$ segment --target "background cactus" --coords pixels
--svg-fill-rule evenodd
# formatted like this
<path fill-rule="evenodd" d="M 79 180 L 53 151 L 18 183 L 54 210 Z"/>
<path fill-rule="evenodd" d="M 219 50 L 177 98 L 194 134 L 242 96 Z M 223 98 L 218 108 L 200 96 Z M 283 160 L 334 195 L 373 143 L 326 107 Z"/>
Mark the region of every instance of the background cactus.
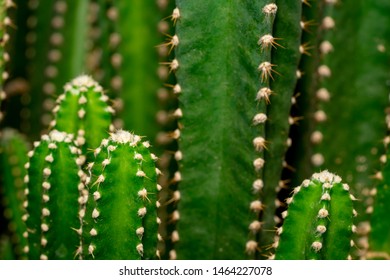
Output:
<path fill-rule="evenodd" d="M 25 254 L 23 253 L 23 249 L 27 244 L 25 236 L 27 229 L 25 224 L 23 221 L 23 217 L 26 213 L 23 204 L 26 196 L 24 179 L 27 174 L 25 167 L 25 165 L 28 161 L 27 152 L 30 147 L 22 135 L 13 129 L 5 129 L 1 134 L 0 149 L 1 171 L 0 177 L 3 188 L 1 190 L 3 199 L 2 203 L 4 207 L 4 217 L 7 221 L 2 221 L 3 224 L 8 224 L 7 232 L 10 236 L 8 240 L 12 246 L 14 254 L 17 258 L 25 258 Z"/>
<path fill-rule="evenodd" d="M 389 249 L 381 243 L 389 233 L 386 224 L 380 223 L 386 208 L 387 165 L 380 171 L 385 158 L 382 142 L 387 134 L 389 60 L 390 6 L 386 0 L 365 1 L 305 0 L 212 1 L 152 0 L 117 1 L 113 0 L 84 0 L 75 2 L 67 0 L 15 0 L 15 4 L 9 1 L 0 1 L 0 59 L 2 128 L 11 127 L 24 134 L 30 144 L 55 129 L 73 134 L 78 155 L 71 164 L 82 167 L 81 171 L 69 171 L 68 178 L 75 178 L 75 223 L 86 217 L 72 232 L 76 244 L 63 255 L 52 249 L 32 255 L 35 247 L 29 244 L 30 258 L 103 258 L 156 258 L 157 228 L 161 235 L 158 251 L 161 258 L 198 259 L 264 259 L 275 255 L 276 227 L 289 228 L 289 221 L 283 217 L 294 185 L 326 168 L 340 175 L 358 200 L 353 204 L 359 214 L 355 219 L 357 249 L 350 252 L 351 258 L 387 258 Z M 101 207 L 114 225 L 119 226 L 114 218 L 115 210 L 107 206 L 127 200 L 134 201 L 133 207 L 151 206 L 152 215 L 126 221 L 124 230 L 145 228 L 142 240 L 133 235 L 131 256 L 99 251 L 108 241 L 101 219 L 92 217 Z M 121 173 L 114 163 L 122 157 L 127 160 L 142 144 L 131 147 L 115 141 L 114 127 L 148 137 L 150 152 L 158 156 L 157 166 L 164 174 L 157 179 L 162 192 L 156 193 L 156 172 L 151 154 L 147 150 L 137 151 L 145 160 L 135 159 L 129 166 L 133 171 L 143 165 L 146 178 Z M 138 198 L 138 191 L 122 196 L 107 192 L 110 202 L 103 200 L 108 184 L 119 186 L 130 179 L 138 187 L 147 183 L 148 199 Z M 26 211 L 41 225 L 40 184 L 28 175 L 28 196 L 38 195 L 36 206 L 29 202 Z M 3 217 L 0 235 L 10 235 L 10 220 Z M 324 245 L 329 253 L 337 245 L 324 234 Z M 1 186 L 3 200 L 11 201 L 4 179 Z M 12 178 L 4 161 L 2 178 Z M 29 163 L 29 172 L 41 169 L 39 163 Z M 350 241 L 351 229 L 337 237 Z M 293 198 L 299 200 L 304 191 L 321 188 L 303 188 Z M 93 200 L 98 187 L 102 192 L 102 200 Z M 290 246 L 281 238 L 279 252 Z M 87 184 L 91 193 L 82 190 L 80 183 Z M 341 213 L 349 213 L 349 201 Z M 300 254 L 283 258 L 307 258 Z M 293 213 L 296 205 L 291 203 L 288 211 Z M 28 218 L 26 226 L 31 227 L 33 218 Z M 347 258 L 345 254 L 326 258 Z M 307 247 L 314 242 L 308 236 Z M 43 241 L 36 237 L 36 247 Z M 21 224 L 16 231 L 25 232 Z M 51 140 L 49 136 L 44 136 L 43 142 Z M 157 211 L 161 225 L 156 224 Z M 112 120 L 111 112 L 118 112 Z M 336 183 L 333 192 L 340 186 Z"/>

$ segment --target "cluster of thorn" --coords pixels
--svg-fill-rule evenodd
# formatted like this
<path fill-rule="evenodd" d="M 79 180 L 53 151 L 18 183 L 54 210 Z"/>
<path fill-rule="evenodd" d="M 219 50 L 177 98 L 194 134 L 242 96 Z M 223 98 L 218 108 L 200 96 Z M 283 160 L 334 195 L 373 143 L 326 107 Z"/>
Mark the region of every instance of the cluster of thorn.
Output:
<path fill-rule="evenodd" d="M 183 117 L 182 109 L 178 108 L 173 111 L 169 112 L 163 110 L 157 113 L 157 119 L 161 125 L 165 125 L 172 121 L 178 122 L 177 128 L 169 133 L 162 132 L 158 135 L 157 140 L 161 145 L 165 145 L 180 138 L 181 134 L 181 125 L 178 121 Z M 159 51 L 161 56 L 167 57 L 173 50 L 175 48 L 179 46 L 180 42 L 178 35 L 168 35 L 166 33 L 169 28 L 169 24 L 163 20 L 159 25 L 160 32 L 167 35 L 168 39 L 166 43 L 161 44 Z M 161 80 L 166 80 L 169 74 L 178 71 L 180 67 L 180 62 L 175 58 L 167 62 L 162 62 L 158 72 Z M 176 189 L 170 192 L 167 204 L 176 203 L 181 199 L 180 191 Z M 174 26 L 181 18 L 181 14 L 180 9 L 176 6 L 168 18 L 171 20 Z M 179 83 L 173 85 L 167 84 L 166 86 L 171 89 L 174 97 L 177 98 L 182 92 L 182 87 Z M 180 171 L 176 171 L 170 181 L 161 183 L 164 185 L 169 184 L 176 185 L 182 180 Z M 180 218 L 179 210 L 175 209 L 171 214 L 170 222 L 174 224 L 178 222 Z M 178 230 L 173 230 L 169 238 L 172 243 L 177 243 L 180 239 Z M 172 155 L 163 155 L 163 157 L 160 161 L 161 168 L 165 169 Z M 158 93 L 159 98 L 163 101 L 168 100 L 168 95 L 166 89 L 161 89 Z M 179 150 L 174 153 L 174 158 L 178 163 L 183 157 L 182 152 Z M 169 259 L 177 259 L 176 252 L 173 248 L 169 253 Z M 158 1 L 160 7 L 162 8 L 166 7 L 165 2 L 167 1 Z"/>
<path fill-rule="evenodd" d="M 272 72 L 277 73 L 272 69 L 275 65 L 266 59 L 259 64 L 258 69 L 260 73 L 262 86 L 257 92 L 255 100 L 258 102 L 264 102 L 266 105 L 270 103 L 270 95 L 273 93 L 269 86 L 269 80 L 273 79 Z M 245 250 L 248 255 L 254 255 L 258 249 L 258 242 L 251 238 L 255 237 L 260 231 L 262 227 L 262 223 L 257 219 L 264 206 L 260 200 L 256 199 L 250 203 L 249 207 L 251 212 L 254 213 L 257 218 L 252 221 L 248 227 L 252 237 L 247 241 Z M 259 135 L 253 139 L 252 143 L 255 150 L 259 155 L 253 162 L 253 166 L 257 174 L 261 173 L 265 163 L 265 161 L 263 157 L 267 142 L 263 136 Z M 282 47 L 276 42 L 277 38 L 273 37 L 272 34 L 263 34 L 257 42 L 261 49 L 262 53 L 270 54 L 272 48 Z M 265 18 L 265 22 L 270 25 L 272 25 L 278 9 L 277 5 L 274 3 L 269 3 L 264 6 L 261 11 Z M 255 126 L 264 126 L 268 118 L 264 112 L 258 112 L 253 118 L 251 123 Z M 264 185 L 263 179 L 259 178 L 252 183 L 252 187 L 254 194 L 258 195 L 261 191 Z"/>
<path fill-rule="evenodd" d="M 320 87 L 316 92 L 316 98 L 319 105 L 325 102 L 329 102 L 331 95 L 329 91 L 326 87 Z M 328 65 L 324 64 L 319 65 L 317 69 L 317 74 L 319 78 L 321 84 L 324 79 L 330 78 L 332 74 L 331 70 Z M 333 46 L 329 40 L 323 40 L 319 46 L 319 50 L 323 60 L 325 60 L 326 56 L 333 51 Z M 320 26 L 326 35 L 326 32 L 335 28 L 335 22 L 333 18 L 328 15 L 323 18 Z M 319 129 L 312 131 L 310 138 L 311 143 L 317 146 L 323 142 L 323 134 Z M 327 119 L 327 115 L 322 109 L 318 108 L 314 113 L 313 117 L 315 122 L 319 124 L 324 123 Z M 319 167 L 323 165 L 325 160 L 323 154 L 317 152 L 312 155 L 311 161 L 314 166 Z M 334 5 L 338 2 L 335 0 L 325 0 L 325 5 Z"/>

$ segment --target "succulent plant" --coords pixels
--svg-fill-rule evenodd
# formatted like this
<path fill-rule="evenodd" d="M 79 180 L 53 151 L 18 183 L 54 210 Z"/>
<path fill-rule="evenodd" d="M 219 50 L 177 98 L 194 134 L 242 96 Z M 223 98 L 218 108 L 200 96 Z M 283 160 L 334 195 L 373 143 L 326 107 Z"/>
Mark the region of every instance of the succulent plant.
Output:
<path fill-rule="evenodd" d="M 7 184 L 19 178 L 10 169 L 9 161 L 2 161 L 2 200 L 26 206 L 11 219 L 9 205 L 3 206 L 6 214 L 0 221 L 7 225 L 0 235 L 22 234 L 18 240 L 29 244 L 13 243 L 13 249 L 24 247 L 30 258 L 101 259 L 265 259 L 345 259 L 390 258 L 389 242 L 390 226 L 383 221 L 387 208 L 389 178 L 386 152 L 389 139 L 388 91 L 390 47 L 390 5 L 387 0 L 364 1 L 342 0 L 258 0 L 254 1 L 190 0 L 135 0 L 131 1 L 93 0 L 72 1 L 0 0 L 0 91 L 2 128 L 11 127 L 22 133 L 35 148 L 29 155 L 28 173 L 25 177 L 27 201 L 11 193 Z M 69 192 L 69 220 L 61 218 L 56 209 L 63 202 L 55 191 Z M 9 149 L 15 143 L 6 139 L 4 129 L 1 135 L 4 154 L 9 158 L 22 157 L 23 149 Z M 291 239 L 302 228 L 308 229 L 297 239 Z M 324 208 L 329 216 L 317 216 Z M 328 195 L 333 199 L 321 201 L 321 196 Z M 14 258 L 23 258 L 20 248 Z M 296 189 L 304 178 L 312 178 Z M 357 199 L 353 202 L 346 186 Z M 304 211 L 311 219 L 301 219 Z M 352 208 L 359 214 L 352 218 Z M 343 248 L 337 255 L 334 248 Z M 51 234 L 59 235 L 58 241 Z"/>
<path fill-rule="evenodd" d="M 348 185 L 342 182 L 340 177 L 327 171 L 323 171 L 320 173 L 315 173 L 310 180 L 304 180 L 300 187 L 296 187 L 293 191 L 293 195 L 287 199 L 288 209 L 283 214 L 285 219 L 282 227 L 277 228 L 278 236 L 275 241 L 274 246 L 276 249 L 275 259 L 317 259 L 340 260 L 350 258 L 350 248 L 355 245 L 351 235 L 356 231 L 356 227 L 353 223 L 353 216 L 357 215 L 356 211 L 353 207 L 352 202 L 357 199 L 349 192 L 350 188 Z"/>

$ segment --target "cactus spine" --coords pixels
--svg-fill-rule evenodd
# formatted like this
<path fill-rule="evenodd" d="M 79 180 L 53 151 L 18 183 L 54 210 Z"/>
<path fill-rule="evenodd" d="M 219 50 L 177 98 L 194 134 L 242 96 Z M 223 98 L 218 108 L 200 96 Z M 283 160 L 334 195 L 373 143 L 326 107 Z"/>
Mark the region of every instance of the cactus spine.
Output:
<path fill-rule="evenodd" d="M 157 215 L 158 199 L 157 171 L 155 165 L 155 156 L 149 152 L 149 143 L 143 140 L 138 136 L 126 131 L 120 130 L 111 134 L 109 138 L 103 140 L 100 146 L 94 152 L 96 157 L 95 162 L 91 162 L 88 166 L 91 175 L 88 186 L 89 190 L 88 202 L 83 223 L 83 234 L 84 254 L 87 259 L 156 259 L 158 232 L 158 219 Z"/>
<path fill-rule="evenodd" d="M 28 230 L 28 247 L 24 248 L 30 259 L 73 259 L 76 255 L 80 253 L 80 239 L 78 234 L 81 229 L 79 215 L 79 211 L 82 211 L 82 199 L 78 199 L 82 193 L 84 186 L 81 182 L 80 178 L 83 174 L 80 168 L 80 150 L 73 145 L 72 140 L 72 135 L 54 130 L 48 135 L 43 135 L 40 142 L 36 142 L 34 150 L 29 152 L 28 174 L 25 180 L 28 184 L 27 197 L 25 204 L 28 213 L 26 217 L 26 223 Z"/>
<path fill-rule="evenodd" d="M 351 246 L 353 246 L 352 233 L 357 229 L 353 224 L 353 216 L 357 216 L 353 207 L 352 202 L 355 198 L 350 194 L 348 185 L 342 183 L 340 177 L 324 170 L 323 172 L 314 174 L 310 180 L 306 180 L 298 187 L 294 189 L 292 197 L 287 199 L 288 209 L 283 215 L 285 219 L 282 227 L 277 230 L 279 237 L 275 240 L 274 247 L 276 247 L 276 259 L 324 259 L 335 260 L 348 258 Z"/>

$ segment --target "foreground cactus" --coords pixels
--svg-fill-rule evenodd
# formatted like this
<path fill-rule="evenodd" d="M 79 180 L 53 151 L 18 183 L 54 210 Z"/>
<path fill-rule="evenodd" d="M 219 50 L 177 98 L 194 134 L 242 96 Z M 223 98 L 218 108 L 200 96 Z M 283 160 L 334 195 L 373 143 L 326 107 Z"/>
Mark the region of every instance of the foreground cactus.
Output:
<path fill-rule="evenodd" d="M 17 230 L 30 238 L 30 258 L 151 259 L 156 258 L 157 228 L 161 234 L 158 251 L 161 258 L 182 259 L 266 259 L 274 256 L 278 259 L 303 259 L 388 258 L 389 226 L 383 222 L 387 214 L 388 166 L 379 172 L 384 150 L 381 144 L 388 128 L 388 81 L 390 49 L 390 5 L 387 0 L 364 1 L 344 0 L 242 0 L 169 0 L 136 0 L 132 1 L 88 0 L 74 2 L 67 0 L 15 0 L 17 9 L 7 10 L 1 30 L 3 37 L 0 52 L 4 53 L 0 71 L 6 69 L 2 86 L 8 99 L 0 103 L 5 116 L 1 125 L 20 128 L 31 142 L 52 129 L 72 134 L 78 159 L 73 160 L 74 170 L 62 169 L 76 183 L 72 213 L 76 223 L 68 233 L 69 224 L 54 230 L 45 223 L 57 221 L 54 208 L 42 221 L 42 182 L 37 182 L 38 173 L 27 177 L 30 199 L 37 195 L 37 202 L 27 202 L 27 227 L 41 226 L 31 233 L 19 225 Z M 331 189 L 324 188 L 328 183 L 313 177 L 308 188 L 290 189 L 312 174 L 325 169 L 332 170 L 341 176 L 356 197 L 356 248 L 351 248 L 352 221 L 341 227 L 339 221 L 351 216 L 351 199 L 334 175 Z M 141 143 L 132 146 L 121 142 L 137 137 L 124 131 L 146 135 L 152 144 L 150 149 L 160 157 L 156 164 L 165 174 L 158 179 L 163 191 L 158 193 L 153 157 Z M 284 241 L 305 225 L 305 221 L 292 217 L 302 209 L 311 214 L 314 228 L 327 229 L 323 234 L 304 232 L 297 241 Z M 70 233 L 75 242 L 66 253 L 46 237 L 41 239 L 42 223 L 48 234 Z M 328 211 L 329 219 L 317 217 L 320 209 L 309 203 L 310 197 L 318 200 L 328 193 L 333 200 L 316 203 Z M 29 171 L 44 169 L 45 160 L 32 157 Z M 118 114 L 111 124 L 111 110 L 105 93 Z M 169 36 L 163 43 L 156 29 Z M 3 191 L 2 199 L 10 202 L 10 194 Z M 5 227 L 1 227 L 0 235 L 11 235 Z M 335 246 L 342 248 L 339 255 L 332 252 Z M 65 93 L 60 95 L 63 84 L 73 78 L 65 87 Z M 53 160 L 51 173 L 58 174 Z M 172 14 L 162 16 L 168 6 Z M 0 170 L 9 170 L 4 161 Z M 160 226 L 155 221 L 159 210 Z M 123 129 L 113 134 L 113 127 Z M 157 210 L 157 200 L 164 206 Z M 89 185 L 84 190 L 80 181 Z"/>
<path fill-rule="evenodd" d="M 157 173 L 155 165 L 156 158 L 148 149 L 150 144 L 144 141 L 138 136 L 126 131 L 119 130 L 107 139 L 102 140 L 101 146 L 95 149 L 96 160 L 88 165 L 91 176 L 88 184 L 89 192 L 85 216 L 83 212 L 83 244 L 85 257 L 91 259 L 153 259 L 157 257 L 158 226 L 159 222 L 157 217 L 158 197 Z"/>
<path fill-rule="evenodd" d="M 276 187 L 281 173 L 287 138 L 290 101 L 293 94 L 296 80 L 295 74 L 299 56 L 300 28 L 299 23 L 301 4 L 297 2 L 281 3 L 277 5 L 271 1 L 234 1 L 228 4 L 224 1 L 207 1 L 201 5 L 194 1 L 176 1 L 177 7 L 172 17 L 177 21 L 176 33 L 169 43 L 175 50 L 178 67 L 176 74 L 178 82 L 173 91 L 178 94 L 182 116 L 177 133 L 181 158 L 180 165 L 180 200 L 176 214 L 181 216 L 174 238 L 178 243 L 171 257 L 197 259 L 239 259 L 254 258 L 257 250 L 257 234 L 262 243 L 272 242 L 272 233 L 260 230 L 261 221 L 265 221 L 267 228 L 273 228 L 274 224 Z M 232 197 L 236 198 L 234 211 L 224 211 Z M 210 21 L 214 24 L 210 30 L 205 27 Z M 285 38 L 282 48 L 277 38 Z M 279 13 L 285 13 L 288 17 L 278 17 Z M 204 143 L 208 143 L 208 150 L 204 150 Z M 197 247 L 199 243 L 205 244 L 201 248 Z M 194 230 L 194 219 L 198 229 Z M 208 219 L 211 214 L 215 219 Z"/>
<path fill-rule="evenodd" d="M 27 199 L 25 205 L 27 212 L 26 218 L 28 246 L 24 249 L 30 259 L 73 259 L 77 253 L 76 249 L 80 247 L 80 239 L 78 235 L 78 231 L 81 227 L 81 222 L 79 218 L 79 212 L 83 206 L 79 199 L 84 187 L 80 180 L 82 175 L 80 167 L 81 163 L 78 157 L 81 151 L 72 144 L 72 136 L 65 133 L 54 130 L 48 135 L 43 135 L 40 142 L 36 142 L 35 147 L 29 154 L 30 160 L 27 166 L 28 170 L 28 174 L 24 180 L 28 183 L 27 194 Z"/>
<path fill-rule="evenodd" d="M 274 243 L 274 247 L 276 247 L 275 259 L 326 259 L 331 260 L 346 259 L 349 257 L 350 247 L 354 244 L 351 238 L 356 228 L 353 224 L 353 216 L 358 215 L 353 208 L 352 201 L 354 198 L 349 192 L 349 186 L 342 183 L 340 177 L 324 170 L 323 172 L 314 174 L 310 180 L 305 180 L 302 185 L 294 189 L 293 196 L 287 199 L 288 206 L 288 210 L 284 212 L 285 220 L 282 227 L 278 228 L 277 232 L 279 236 Z"/>

